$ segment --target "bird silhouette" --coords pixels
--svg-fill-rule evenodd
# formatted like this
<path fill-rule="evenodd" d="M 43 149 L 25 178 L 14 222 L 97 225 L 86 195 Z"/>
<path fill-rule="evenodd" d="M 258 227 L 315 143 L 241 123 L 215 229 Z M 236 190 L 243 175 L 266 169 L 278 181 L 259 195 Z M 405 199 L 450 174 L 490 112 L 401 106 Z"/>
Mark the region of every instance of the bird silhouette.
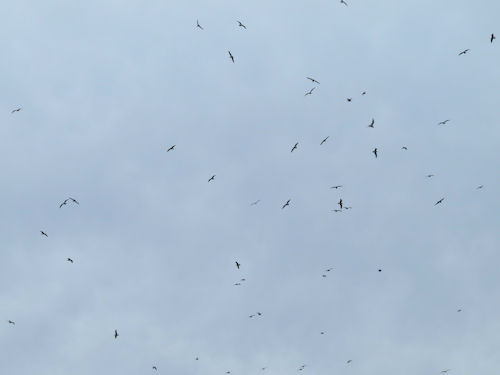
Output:
<path fill-rule="evenodd" d="M 429 178 L 434 177 L 434 174 L 429 174 L 425 177 Z"/>
<path fill-rule="evenodd" d="M 11 320 L 8 320 L 8 323 L 12 325 L 15 325 L 15 322 Z"/>
<path fill-rule="evenodd" d="M 447 373 L 452 370 L 450 369 L 445 369 L 447 370 L 442 370 L 441 373 Z"/>
<path fill-rule="evenodd" d="M 493 33 L 492 32 L 490 39 L 490 43 L 494 42 L 492 41 L 496 39 L 495 35 Z"/>
<path fill-rule="evenodd" d="M 364 91 L 360 94 L 362 95 L 366 95 L 366 91 Z"/>
<path fill-rule="evenodd" d="M 444 198 L 442 198 L 436 202 L 435 205 L 441 204 L 444 200 Z"/>
<path fill-rule="evenodd" d="M 66 202 L 70 199 L 66 199 L 59 205 L 59 209 L 60 208 L 65 205 L 68 203 Z"/>
<path fill-rule="evenodd" d="M 350 206 L 344 206 L 344 209 L 347 210 L 352 209 L 352 207 Z"/>
<path fill-rule="evenodd" d="M 116 329 L 114 331 L 114 338 L 116 339 L 119 335 Z"/>
<path fill-rule="evenodd" d="M 252 206 L 256 205 L 261 201 L 259 200 L 252 202 L 251 205 Z"/>
<path fill-rule="evenodd" d="M 16 112 L 18 112 L 22 110 L 22 108 L 20 107 L 17 108 L 12 110 L 11 113 L 12 114 Z"/>
<path fill-rule="evenodd" d="M 295 151 L 294 150 L 298 148 L 298 144 L 300 143 L 296 142 L 294 146 L 292 147 L 291 152 Z"/>
<path fill-rule="evenodd" d="M 400 149 L 404 150 L 408 150 L 409 149 L 405 146 L 404 146 Z"/>
<path fill-rule="evenodd" d="M 320 84 L 320 82 L 315 79 L 310 77 L 305 77 L 310 80 L 314 83 Z"/>
<path fill-rule="evenodd" d="M 79 203 L 76 199 L 69 197 L 67 198 L 72 201 L 74 203 L 78 205 L 79 205 Z"/>
<path fill-rule="evenodd" d="M 333 270 L 333 268 L 329 268 L 325 270 L 325 272 L 329 272 Z"/>
<path fill-rule="evenodd" d="M 485 186 L 483 185 L 481 185 L 476 188 L 477 189 L 481 189 Z"/>
<path fill-rule="evenodd" d="M 334 209 L 331 211 L 338 213 L 338 212 L 342 212 L 342 210 L 340 209 Z"/>
<path fill-rule="evenodd" d="M 341 198 L 338 203 L 338 204 L 342 210 L 343 207 L 343 202 Z"/>
<path fill-rule="evenodd" d="M 204 28 L 200 25 L 198 19 L 197 21 L 197 27 L 201 29 L 202 30 L 204 30 Z"/>
<path fill-rule="evenodd" d="M 462 51 L 458 54 L 458 56 L 466 54 L 470 49 L 466 49 Z"/>
<path fill-rule="evenodd" d="M 67 262 L 73 263 L 73 260 L 72 259 L 68 257 L 67 260 Z"/>
<path fill-rule="evenodd" d="M 311 95 L 313 91 L 315 88 L 314 86 L 311 90 L 310 88 L 310 91 L 306 92 L 304 96 Z"/>
<path fill-rule="evenodd" d="M 344 0 L 340 0 L 340 3 L 346 5 L 344 6 L 348 6 L 348 5 Z"/>
<path fill-rule="evenodd" d="M 377 159 L 378 156 L 377 151 L 377 148 L 376 148 L 372 151 Z"/>
<path fill-rule="evenodd" d="M 347 363 L 348 364 L 352 362 L 352 360 L 348 360 Z"/>
<path fill-rule="evenodd" d="M 451 120 L 449 119 L 442 121 L 437 124 L 439 125 L 444 125 Z"/>
<path fill-rule="evenodd" d="M 369 123 L 368 127 L 373 128 L 374 128 L 374 125 L 375 121 L 372 117 L 372 120 L 370 124 Z"/>
<path fill-rule="evenodd" d="M 326 140 L 330 137 L 328 136 L 322 140 L 320 144 L 320 147 L 324 142 L 325 144 Z"/>
<path fill-rule="evenodd" d="M 48 236 L 44 231 L 40 231 L 41 235 L 48 237 Z"/>
<path fill-rule="evenodd" d="M 334 186 L 331 186 L 330 189 L 338 189 L 342 187 L 342 185 L 338 185 Z"/>
<path fill-rule="evenodd" d="M 346 98 L 347 102 L 351 102 L 352 100 L 352 98 L 347 98 L 347 100 Z"/>
<path fill-rule="evenodd" d="M 171 151 L 172 149 L 173 151 L 176 145 L 173 145 L 171 146 L 167 149 L 167 152 Z"/>
<path fill-rule="evenodd" d="M 152 368 L 153 370 L 157 371 L 157 367 L 156 366 L 152 366 Z"/>
<path fill-rule="evenodd" d="M 287 205 L 288 207 L 291 200 L 290 199 L 286 201 L 286 202 L 282 207 L 283 210 Z"/>
<path fill-rule="evenodd" d="M 214 180 L 216 175 L 212 175 L 209 179 L 208 182 L 212 181 L 213 180 Z"/>
<path fill-rule="evenodd" d="M 238 22 L 238 26 L 241 27 L 245 28 L 246 30 L 246 26 L 239 21 L 236 22 Z"/>
<path fill-rule="evenodd" d="M 235 263 L 238 270 L 240 267 L 240 262 L 239 264 L 236 260 Z"/>
<path fill-rule="evenodd" d="M 230 59 L 231 59 L 234 64 L 234 58 L 230 51 L 228 51 Z"/>

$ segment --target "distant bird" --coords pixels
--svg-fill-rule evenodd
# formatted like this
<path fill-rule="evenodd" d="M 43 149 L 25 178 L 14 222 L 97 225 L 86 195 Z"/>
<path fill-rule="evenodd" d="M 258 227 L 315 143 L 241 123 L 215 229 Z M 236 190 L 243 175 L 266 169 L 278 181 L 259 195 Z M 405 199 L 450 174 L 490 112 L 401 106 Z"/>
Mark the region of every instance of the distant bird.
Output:
<path fill-rule="evenodd" d="M 238 26 L 241 27 L 245 28 L 246 30 L 246 26 L 239 21 L 236 22 L 238 22 Z"/>
<path fill-rule="evenodd" d="M 197 21 L 197 27 L 201 29 L 202 30 L 204 30 L 204 28 L 200 25 L 198 19 Z"/>
<path fill-rule="evenodd" d="M 377 158 L 377 154 L 378 156 L 377 152 L 377 148 L 376 148 L 371 152 L 373 152 L 376 158 Z"/>
<path fill-rule="evenodd" d="M 259 200 L 252 202 L 251 205 L 252 206 L 256 205 L 261 201 Z"/>
<path fill-rule="evenodd" d="M 314 86 L 310 91 L 306 92 L 304 96 L 311 95 L 312 93 L 315 88 Z"/>
<path fill-rule="evenodd" d="M 462 309 L 458 309 L 457 312 L 462 312 Z"/>
<path fill-rule="evenodd" d="M 254 314 L 250 315 L 249 314 L 249 318 L 252 318 L 256 315 Z"/>
<path fill-rule="evenodd" d="M 442 121 L 437 124 L 439 125 L 444 125 L 451 120 L 449 119 Z"/>
<path fill-rule="evenodd" d="M 240 283 L 235 283 L 234 286 L 239 286 L 242 284 Z"/>
<path fill-rule="evenodd" d="M 72 259 L 68 257 L 67 260 L 67 262 L 73 263 L 73 260 Z"/>
<path fill-rule="evenodd" d="M 264 367 L 260 369 L 262 370 L 263 371 L 268 367 Z"/>
<path fill-rule="evenodd" d="M 342 212 L 342 210 L 340 209 L 336 209 L 332 210 L 334 212 L 339 213 L 337 212 Z"/>
<path fill-rule="evenodd" d="M 408 150 L 409 149 L 405 146 L 404 146 L 400 149 L 404 150 Z"/>
<path fill-rule="evenodd" d="M 216 175 L 212 175 L 209 179 L 208 182 L 212 181 L 213 180 L 214 180 Z"/>
<path fill-rule="evenodd" d="M 494 39 L 496 39 L 495 35 L 492 33 L 490 39 L 490 43 L 492 43 Z"/>
<path fill-rule="evenodd" d="M 337 189 L 342 187 L 342 185 L 337 185 L 335 186 L 331 186 L 330 189 Z"/>
<path fill-rule="evenodd" d="M 347 102 L 351 102 L 352 100 L 352 98 L 347 98 Z"/>
<path fill-rule="evenodd" d="M 48 237 L 48 236 L 44 231 L 40 231 L 41 235 Z"/>
<path fill-rule="evenodd" d="M 239 281 L 247 281 L 245 280 L 247 279 L 243 278 Z"/>
<path fill-rule="evenodd" d="M 372 117 L 372 120 L 370 124 L 369 123 L 368 127 L 373 128 L 374 128 L 374 125 L 375 121 Z"/>
<path fill-rule="evenodd" d="M 481 185 L 476 188 L 477 189 L 481 189 L 485 186 L 483 185 Z"/>
<path fill-rule="evenodd" d="M 344 0 L 340 0 L 340 3 L 346 5 L 344 6 L 348 6 L 348 5 Z"/>
<path fill-rule="evenodd" d="M 152 366 L 152 368 L 153 370 L 157 371 L 157 367 L 156 366 Z"/>
<path fill-rule="evenodd" d="M 352 362 L 352 360 L 348 360 L 347 363 L 348 364 Z"/>
<path fill-rule="evenodd" d="M 299 147 L 298 146 L 299 143 L 297 142 L 298 143 L 294 143 L 296 144 L 292 147 L 291 152 L 292 152 Z"/>
<path fill-rule="evenodd" d="M 328 136 L 322 140 L 320 144 L 320 147 L 324 142 L 325 144 L 326 140 L 330 137 Z"/>
<path fill-rule="evenodd" d="M 322 273 L 322 277 L 325 278 L 328 276 L 324 274 L 323 275 Z"/>
<path fill-rule="evenodd" d="M 350 206 L 345 206 L 344 209 L 347 210 L 352 209 L 352 207 Z"/>
<path fill-rule="evenodd" d="M 434 177 L 434 174 L 429 174 L 425 177 L 429 178 Z"/>
<path fill-rule="evenodd" d="M 171 146 L 167 149 L 167 152 L 171 151 L 172 149 L 173 151 L 176 145 L 173 145 Z"/>
<path fill-rule="evenodd" d="M 366 91 L 364 91 L 360 94 L 362 95 L 366 95 Z"/>
<path fill-rule="evenodd" d="M 437 205 L 443 202 L 444 198 L 442 198 L 436 202 L 435 205 Z"/>
<path fill-rule="evenodd" d="M 442 370 L 441 373 L 447 373 L 452 370 L 450 369 L 445 369 L 447 370 Z"/>
<path fill-rule="evenodd" d="M 195 357 L 195 360 L 199 360 L 199 357 Z"/>
<path fill-rule="evenodd" d="M 262 313 L 261 312 L 257 312 L 258 317 L 259 316 L 262 316 Z"/>
<path fill-rule="evenodd" d="M 286 201 L 286 202 L 282 207 L 283 210 L 287 205 L 288 207 L 291 200 L 290 199 Z"/>
<path fill-rule="evenodd" d="M 240 267 L 240 262 L 239 264 L 236 260 L 235 263 L 238 270 Z"/>
<path fill-rule="evenodd" d="M 72 201 L 74 203 L 78 205 L 79 205 L 79 203 L 76 199 L 69 197 L 67 198 Z"/>
<path fill-rule="evenodd" d="M 12 114 L 16 112 L 18 112 L 22 110 L 22 107 L 18 107 L 18 108 L 12 110 L 11 113 Z"/>
<path fill-rule="evenodd" d="M 68 199 L 65 200 L 60 204 L 59 208 L 60 208 L 65 205 L 67 204 Z"/>
<path fill-rule="evenodd" d="M 458 56 L 466 54 L 470 49 L 466 49 L 462 51 L 458 54 Z"/>
<path fill-rule="evenodd" d="M 114 338 L 116 339 L 119 335 L 116 329 L 114 331 Z"/>
<path fill-rule="evenodd" d="M 382 269 L 378 269 L 378 272 L 382 272 Z"/>
<path fill-rule="evenodd" d="M 231 59 L 234 64 L 234 58 L 230 51 L 228 51 L 230 59 Z"/>
<path fill-rule="evenodd" d="M 231 372 L 230 371 L 226 371 L 226 374 L 230 374 Z"/>
<path fill-rule="evenodd" d="M 8 320 L 8 323 L 12 325 L 15 325 L 15 322 L 11 320 Z"/>
<path fill-rule="evenodd" d="M 343 202 L 341 198 L 338 203 L 338 204 L 342 210 L 343 207 Z"/>
<path fill-rule="evenodd" d="M 310 80 L 314 83 L 320 84 L 320 82 L 315 79 L 310 77 L 305 77 Z"/>
<path fill-rule="evenodd" d="M 333 268 L 329 268 L 325 270 L 325 272 L 329 272 L 333 270 Z"/>

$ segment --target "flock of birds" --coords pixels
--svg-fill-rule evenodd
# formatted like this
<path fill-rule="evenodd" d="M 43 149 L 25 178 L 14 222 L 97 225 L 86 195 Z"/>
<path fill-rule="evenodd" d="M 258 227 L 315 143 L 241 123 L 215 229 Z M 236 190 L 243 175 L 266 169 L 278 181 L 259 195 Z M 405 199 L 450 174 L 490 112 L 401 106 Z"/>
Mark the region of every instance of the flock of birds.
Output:
<path fill-rule="evenodd" d="M 332 212 L 340 213 L 346 210 L 352 209 L 352 206 L 346 206 L 342 198 L 337 202 L 338 208 L 333 209 Z M 79 205 L 80 203 L 74 198 L 68 197 L 59 204 L 59 209 L 70 204 Z M 318 80 L 312 77 L 304 77 L 315 85 L 321 84 Z M 317 86 L 314 86 L 303 95 L 307 97 L 312 95 Z M 250 318 L 260 317 L 264 314 L 261 312 L 256 312 L 247 316 Z M 326 268 L 321 276 L 326 279 L 328 273 L 334 270 L 332 268 Z M 299 142 L 295 142 L 290 150 L 291 154 L 299 148 Z M 288 199 L 282 204 L 281 209 L 289 207 L 292 199 Z M 375 128 L 375 120 L 373 117 L 367 127 L 373 129 Z M 468 48 L 459 52 L 458 56 L 466 55 L 471 50 Z M 166 152 L 170 152 L 175 151 L 176 144 L 167 147 Z M 379 150 L 376 146 L 372 151 L 375 158 L 378 158 Z M 435 202 L 434 206 L 442 204 L 446 197 L 442 197 Z M 233 285 L 240 286 L 247 280 L 244 277 Z M 240 21 L 237 21 L 237 26 L 246 30 L 247 26 Z M 12 109 L 11 114 L 19 113 L 23 108 L 19 107 Z M 199 20 L 196 20 L 196 28 L 204 31 L 204 27 L 200 24 Z M 437 123 L 439 126 L 448 124 L 451 120 L 447 119 Z M 330 136 L 326 136 L 319 143 L 320 146 L 324 145 L 328 140 Z M 113 336 L 115 340 L 120 336 L 117 329 L 114 329 Z M 235 58 L 229 50 L 228 55 L 230 60 L 235 64 Z M 215 181 L 216 173 L 209 177 L 208 182 L 210 183 Z M 251 206 L 257 206 L 261 200 L 259 199 L 250 203 Z M 489 37 L 490 43 L 493 43 L 496 38 L 493 33 Z M 334 185 L 329 189 L 342 189 L 343 185 Z M 296 371 L 303 371 L 307 365 L 303 364 Z M 15 321 L 8 319 L 7 323 L 14 326 L 16 324 Z M 40 230 L 41 236 L 48 237 L 46 231 Z M 347 1 L 340 0 L 341 5 L 348 6 Z M 236 268 L 240 269 L 241 265 L 238 261 L 235 261 Z M 451 369 L 445 369 L 440 372 L 445 374 L 451 371 Z M 154 364 L 151 369 L 158 372 L 158 367 Z M 66 261 L 70 263 L 74 263 L 73 259 L 68 257 Z M 434 177 L 434 174 L 429 174 L 425 177 L 430 178 Z M 353 359 L 348 359 L 345 364 L 350 364 Z M 408 150 L 407 146 L 402 146 L 401 150 Z M 347 102 L 352 102 L 352 98 L 346 98 Z M 482 189 L 484 185 L 480 185 L 475 189 Z M 260 370 L 264 371 L 268 368 L 263 366 Z M 361 93 L 362 96 L 366 95 L 366 90 Z M 229 370 L 225 374 L 232 374 Z M 463 310 L 458 308 L 457 313 Z M 199 357 L 195 357 L 194 360 L 199 360 Z M 383 272 L 379 267 L 378 272 Z M 326 334 L 322 330 L 321 335 Z"/>

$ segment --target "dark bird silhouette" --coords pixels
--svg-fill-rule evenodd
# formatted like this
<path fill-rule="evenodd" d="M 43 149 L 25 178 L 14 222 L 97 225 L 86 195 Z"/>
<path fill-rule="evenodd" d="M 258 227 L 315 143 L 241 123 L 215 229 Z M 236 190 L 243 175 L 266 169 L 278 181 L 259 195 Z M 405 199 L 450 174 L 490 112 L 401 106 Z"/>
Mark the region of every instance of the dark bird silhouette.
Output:
<path fill-rule="evenodd" d="M 425 177 L 429 178 L 434 177 L 434 174 L 429 174 Z"/>
<path fill-rule="evenodd" d="M 212 179 L 213 181 L 216 175 L 212 175 L 209 179 L 208 182 L 212 181 Z"/>
<path fill-rule="evenodd" d="M 348 364 L 352 362 L 352 360 L 348 360 L 347 363 Z"/>
<path fill-rule="evenodd" d="M 230 59 L 231 59 L 234 64 L 234 58 L 230 51 L 228 51 Z"/>
<path fill-rule="evenodd" d="M 198 19 L 197 21 L 197 27 L 201 29 L 202 30 L 204 30 L 204 28 L 200 25 Z"/>
<path fill-rule="evenodd" d="M 483 185 L 481 185 L 476 188 L 477 189 L 481 189 L 485 186 Z"/>
<path fill-rule="evenodd" d="M 282 207 L 283 210 L 287 205 L 288 207 L 291 200 L 290 199 L 286 201 L 286 202 Z"/>
<path fill-rule="evenodd" d="M 329 272 L 333 270 L 333 268 L 329 268 L 325 270 L 325 272 Z"/>
<path fill-rule="evenodd" d="M 373 128 L 374 128 L 374 125 L 375 121 L 372 117 L 372 120 L 370 124 L 369 123 L 368 127 Z"/>
<path fill-rule="evenodd" d="M 344 0 L 340 0 L 340 3 L 346 5 L 344 6 L 348 6 L 348 5 Z"/>
<path fill-rule="evenodd" d="M 304 96 L 311 95 L 312 93 L 315 88 L 314 86 L 310 91 L 306 92 Z"/>
<path fill-rule="evenodd" d="M 449 119 L 442 121 L 437 124 L 439 125 L 444 125 L 451 120 Z"/>
<path fill-rule="evenodd" d="M 240 267 L 240 262 L 239 264 L 236 260 L 235 263 L 238 270 Z"/>
<path fill-rule="evenodd" d="M 462 309 L 458 309 L 457 312 L 462 312 Z"/>
<path fill-rule="evenodd" d="M 171 151 L 172 149 L 173 151 L 176 145 L 173 145 L 171 146 L 167 149 L 167 152 Z"/>
<path fill-rule="evenodd" d="M 152 366 L 152 368 L 153 370 L 157 371 L 157 367 L 156 366 Z"/>
<path fill-rule="evenodd" d="M 466 49 L 462 51 L 458 54 L 458 56 L 466 54 L 470 49 Z"/>
<path fill-rule="evenodd" d="M 235 283 L 234 286 L 239 286 L 242 284 L 240 283 Z"/>
<path fill-rule="evenodd" d="M 343 207 L 343 202 L 341 198 L 338 203 L 338 204 L 342 210 Z"/>
<path fill-rule="evenodd" d="M 40 231 L 41 235 L 48 237 L 48 236 L 44 231 Z"/>
<path fill-rule="evenodd" d="M 258 317 L 259 316 L 262 316 L 262 313 L 261 312 L 257 312 Z"/>
<path fill-rule="evenodd" d="M 322 273 L 322 277 L 325 278 L 328 276 L 324 274 L 323 275 Z"/>
<path fill-rule="evenodd" d="M 11 113 L 12 114 L 16 112 L 18 112 L 22 110 L 22 108 L 20 107 L 17 108 L 12 110 Z"/>
<path fill-rule="evenodd" d="M 441 373 L 447 373 L 452 370 L 450 369 L 445 369 L 447 370 L 442 370 Z"/>
<path fill-rule="evenodd" d="M 331 211 L 338 213 L 338 212 L 342 212 L 342 210 L 340 209 L 334 209 Z"/>
<path fill-rule="evenodd" d="M 315 79 L 310 77 L 305 77 L 310 80 L 314 83 L 320 84 L 320 82 Z"/>
<path fill-rule="evenodd" d="M 256 205 L 261 201 L 259 200 L 252 202 L 251 205 L 252 206 Z"/>
<path fill-rule="evenodd" d="M 378 269 L 378 272 L 382 272 L 382 269 Z"/>
<path fill-rule="evenodd" d="M 326 140 L 330 137 L 328 136 L 322 140 L 320 144 L 320 147 L 324 142 L 325 144 Z"/>
<path fill-rule="evenodd" d="M 67 262 L 73 263 L 73 260 L 72 259 L 68 257 L 67 260 Z"/>
<path fill-rule="evenodd" d="M 116 329 L 114 331 L 114 338 L 116 339 L 119 335 Z"/>
<path fill-rule="evenodd" d="M 377 159 L 378 156 L 377 151 L 377 148 L 376 148 L 372 151 Z"/>
<path fill-rule="evenodd" d="M 76 199 L 69 197 L 67 198 L 72 201 L 74 203 L 78 205 L 79 205 L 79 203 Z"/>
<path fill-rule="evenodd" d="M 347 102 L 351 102 L 352 100 L 352 98 L 347 98 Z"/>
<path fill-rule="evenodd" d="M 494 42 L 492 41 L 496 39 L 495 35 L 493 33 L 492 32 L 490 39 L 490 43 Z"/>
<path fill-rule="evenodd" d="M 199 360 L 199 357 L 195 357 L 195 360 Z"/>
<path fill-rule="evenodd" d="M 299 147 L 298 146 L 299 143 L 297 142 L 298 143 L 294 143 L 296 144 L 292 147 L 291 152 L 292 152 Z"/>
<path fill-rule="evenodd" d="M 241 27 L 245 28 L 246 30 L 246 26 L 239 21 L 236 22 L 238 22 L 238 26 Z"/>
<path fill-rule="evenodd" d="M 366 95 L 366 91 L 364 91 L 360 94 L 362 95 Z"/>
<path fill-rule="evenodd" d="M 325 335 L 324 334 L 323 330 L 322 332 L 320 332 L 321 335 Z"/>
<path fill-rule="evenodd" d="M 65 205 L 67 204 L 68 199 L 65 200 L 60 204 L 59 208 L 60 208 Z"/>
<path fill-rule="evenodd" d="M 337 189 L 342 187 L 342 185 L 337 185 L 335 186 L 331 186 L 330 189 Z"/>
<path fill-rule="evenodd" d="M 11 320 L 8 320 L 8 323 L 12 325 L 15 325 L 15 322 Z"/>
<path fill-rule="evenodd" d="M 436 202 L 435 205 L 437 205 L 443 202 L 444 198 L 442 198 Z"/>
<path fill-rule="evenodd" d="M 409 149 L 405 146 L 404 146 L 400 149 L 404 150 L 408 150 Z"/>
<path fill-rule="evenodd" d="M 352 209 L 352 207 L 350 206 L 345 206 L 344 209 L 347 210 Z"/>

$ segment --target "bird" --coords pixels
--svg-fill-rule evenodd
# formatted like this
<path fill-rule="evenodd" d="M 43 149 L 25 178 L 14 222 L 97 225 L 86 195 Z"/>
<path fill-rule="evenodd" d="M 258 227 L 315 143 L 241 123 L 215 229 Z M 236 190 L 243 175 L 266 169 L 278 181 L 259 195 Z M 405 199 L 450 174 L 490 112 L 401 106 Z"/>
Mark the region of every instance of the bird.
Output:
<path fill-rule="evenodd" d="M 348 364 L 352 362 L 352 360 L 348 360 L 347 363 Z"/>
<path fill-rule="evenodd" d="M 195 360 L 199 360 L 199 357 L 195 357 Z"/>
<path fill-rule="evenodd" d="M 268 367 L 262 367 L 261 370 L 263 371 Z"/>
<path fill-rule="evenodd" d="M 209 179 L 208 182 L 212 181 L 212 179 L 213 181 L 216 175 L 212 175 Z"/>
<path fill-rule="evenodd" d="M 235 263 L 238 270 L 240 267 L 240 262 L 239 264 L 236 260 Z"/>
<path fill-rule="evenodd" d="M 226 374 L 230 374 L 231 372 L 230 371 L 226 371 Z"/>
<path fill-rule="evenodd" d="M 114 331 L 114 338 L 116 339 L 119 335 L 116 329 Z"/>
<path fill-rule="evenodd" d="M 79 203 L 76 199 L 69 197 L 67 198 L 72 201 L 74 203 L 78 205 L 79 205 Z"/>
<path fill-rule="evenodd" d="M 443 202 L 444 198 L 442 198 L 436 202 L 435 205 L 437 205 Z"/>
<path fill-rule="evenodd" d="M 352 209 L 352 207 L 350 206 L 345 206 L 344 209 L 347 210 Z"/>
<path fill-rule="evenodd" d="M 466 49 L 462 51 L 458 54 L 458 56 L 466 54 L 470 49 Z"/>
<path fill-rule="evenodd" d="M 326 140 L 330 137 L 328 136 L 322 140 L 320 144 L 320 147 L 324 142 L 325 144 Z"/>
<path fill-rule="evenodd" d="M 331 186 L 330 189 L 337 189 L 342 187 L 342 185 L 334 185 L 336 186 Z"/>
<path fill-rule="evenodd" d="M 492 43 L 494 39 L 496 39 L 495 35 L 492 33 L 490 39 L 490 43 Z"/>
<path fill-rule="evenodd" d="M 320 84 L 320 82 L 315 79 L 310 77 L 305 77 L 310 80 L 314 83 Z"/>
<path fill-rule="evenodd" d="M 197 21 L 197 27 L 201 29 L 202 30 L 204 30 L 204 28 L 200 25 L 198 19 Z"/>
<path fill-rule="evenodd" d="M 341 198 L 338 203 L 338 204 L 342 210 L 343 207 L 343 202 Z"/>
<path fill-rule="evenodd" d="M 72 259 L 68 257 L 66 261 L 72 263 L 73 263 L 73 260 Z"/>
<path fill-rule="evenodd" d="M 347 98 L 347 102 L 351 102 L 352 100 L 352 98 Z"/>
<path fill-rule="evenodd" d="M 295 151 L 294 150 L 298 148 L 298 144 L 300 143 L 296 142 L 294 146 L 292 147 L 291 152 Z"/>
<path fill-rule="evenodd" d="M 342 210 L 340 209 L 334 209 L 331 211 L 338 213 L 338 212 L 342 212 Z"/>
<path fill-rule="evenodd" d="M 444 125 L 451 120 L 449 119 L 442 121 L 437 124 L 439 125 Z"/>
<path fill-rule="evenodd" d="M 372 120 L 370 124 L 369 123 L 368 127 L 373 128 L 374 128 L 374 125 L 375 121 L 372 117 Z"/>
<path fill-rule="evenodd" d="M 462 309 L 458 309 L 457 312 L 462 312 Z"/>
<path fill-rule="evenodd" d="M 409 149 L 405 146 L 404 146 L 400 149 L 404 150 L 408 150 Z"/>
<path fill-rule="evenodd" d="M 348 5 L 344 0 L 340 0 L 340 3 L 346 5 L 344 6 L 348 6 Z"/>
<path fill-rule="evenodd" d="M 59 208 L 60 208 L 65 205 L 67 204 L 68 199 L 64 200 L 59 206 Z"/>
<path fill-rule="evenodd" d="M 425 177 L 429 178 L 434 177 L 434 174 L 429 174 Z"/>
<path fill-rule="evenodd" d="M 258 317 L 259 316 L 262 316 L 262 313 L 261 312 L 257 312 Z"/>
<path fill-rule="evenodd" d="M 251 206 L 257 205 L 260 201 L 261 200 L 257 200 L 253 202 L 252 201 Z"/>
<path fill-rule="evenodd" d="M 228 51 L 230 59 L 231 59 L 234 64 L 234 58 L 230 51 Z"/>
<path fill-rule="evenodd" d="M 310 91 L 306 92 L 304 96 L 311 95 L 312 93 L 315 88 L 314 86 Z"/>
<path fill-rule="evenodd" d="M 382 272 L 382 269 L 378 269 L 378 272 Z"/>
<path fill-rule="evenodd" d="M 18 107 L 18 108 L 12 110 L 11 113 L 12 114 L 16 112 L 18 112 L 22 110 L 22 107 Z"/>
<path fill-rule="evenodd" d="M 322 277 L 325 278 L 328 276 L 324 274 L 323 275 L 322 273 Z"/>
<path fill-rule="evenodd" d="M 239 21 L 236 22 L 238 22 L 238 26 L 241 27 L 245 28 L 246 30 L 246 26 Z"/>
<path fill-rule="evenodd" d="M 12 325 L 15 325 L 15 322 L 11 320 L 8 320 L 8 323 Z"/>
<path fill-rule="evenodd" d="M 445 369 L 447 370 L 442 370 L 441 373 L 447 373 L 452 370 L 450 369 Z"/>
<path fill-rule="evenodd" d="M 153 370 L 157 371 L 157 367 L 156 366 L 152 366 L 152 368 Z"/>
<path fill-rule="evenodd" d="M 242 284 L 240 283 L 235 283 L 234 286 L 239 286 Z"/>
<path fill-rule="evenodd" d="M 483 185 L 481 185 L 476 188 L 477 189 L 481 189 L 485 186 Z"/>
<path fill-rule="evenodd" d="M 287 205 L 288 207 L 291 200 L 289 198 L 283 206 L 282 207 L 283 210 Z"/>
<path fill-rule="evenodd" d="M 377 148 L 376 148 L 371 152 L 373 152 L 376 158 L 377 158 Z"/>
<path fill-rule="evenodd" d="M 167 149 L 167 152 L 171 151 L 172 149 L 173 151 L 176 145 L 173 145 L 171 146 Z"/>
<path fill-rule="evenodd" d="M 331 272 L 329 271 L 333 270 L 333 268 L 329 268 L 324 271 L 326 272 Z"/>
<path fill-rule="evenodd" d="M 360 94 L 362 95 L 366 95 L 366 91 L 364 91 Z"/>
<path fill-rule="evenodd" d="M 48 237 L 48 236 L 44 231 L 40 231 L 41 235 Z"/>

